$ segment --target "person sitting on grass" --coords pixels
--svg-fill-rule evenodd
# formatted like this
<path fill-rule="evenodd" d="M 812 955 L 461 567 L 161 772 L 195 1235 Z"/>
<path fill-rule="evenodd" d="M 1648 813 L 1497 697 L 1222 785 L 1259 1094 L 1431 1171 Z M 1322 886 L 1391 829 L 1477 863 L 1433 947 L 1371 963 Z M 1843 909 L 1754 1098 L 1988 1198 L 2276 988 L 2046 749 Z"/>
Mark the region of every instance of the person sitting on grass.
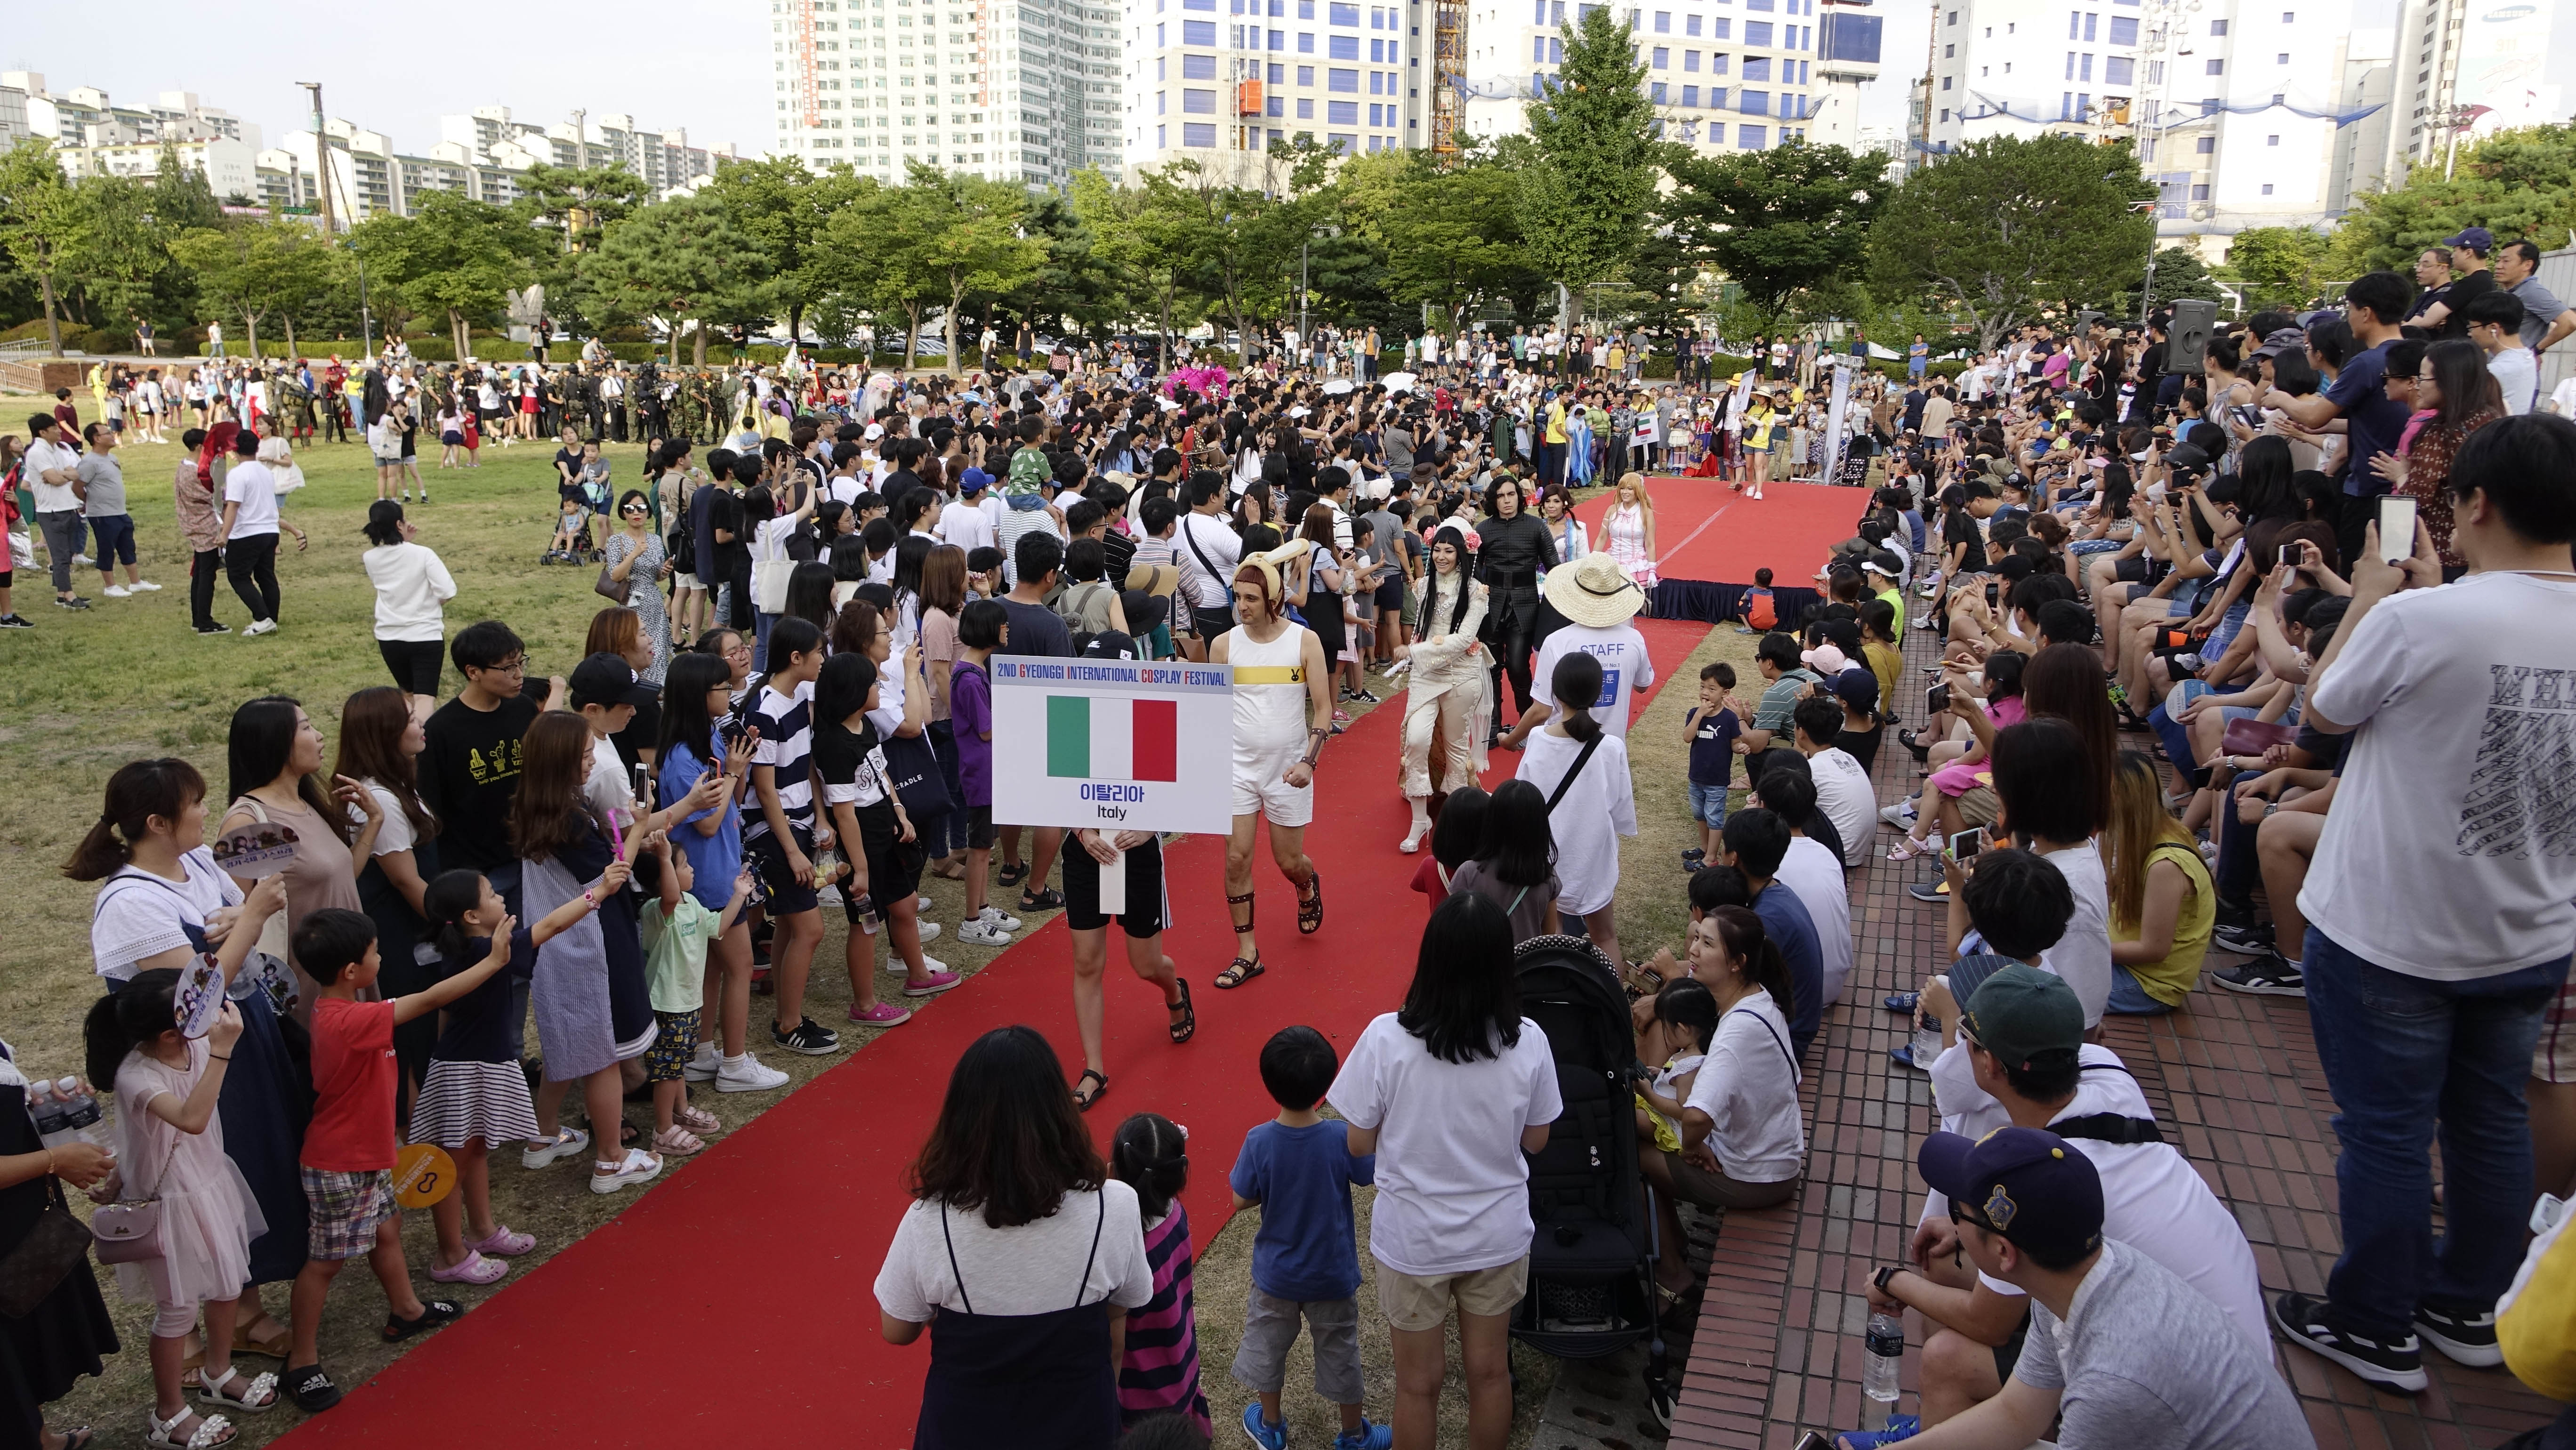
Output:
<path fill-rule="evenodd" d="M 1244 1329 L 1231 1373 L 1257 1397 L 1242 1417 L 1246 1434 L 1264 1450 L 1284 1450 L 1288 1435 L 1281 1406 L 1288 1356 L 1302 1322 L 1313 1341 L 1314 1389 L 1340 1411 L 1335 1450 L 1391 1450 L 1392 1429 L 1365 1419 L 1356 1294 L 1360 1281 L 1351 1186 L 1374 1184 L 1374 1156 L 1348 1152 L 1348 1124 L 1316 1113 L 1338 1069 L 1331 1042 L 1313 1027 L 1291 1026 L 1272 1035 L 1257 1059 L 1264 1086 L 1282 1111 L 1247 1134 L 1228 1181 L 1235 1211 L 1261 1208 Z"/>
<path fill-rule="evenodd" d="M 1998 1394 L 1937 1426 L 1893 1436 L 1923 1450 L 2020 1450 L 2057 1426 L 2055 1443 L 2068 1450 L 2151 1445 L 2171 1450 L 2230 1450 L 2243 1446 L 2311 1447 L 2316 1443 L 2293 1393 L 2272 1365 L 2270 1351 L 2233 1333 L 2226 1314 L 2150 1255 L 2119 1239 L 2102 1173 L 2080 1145 L 2043 1128 L 2015 1125 L 1978 1140 L 1947 1132 L 1928 1136 L 1917 1157 L 1924 1179 L 1949 1197 L 1955 1250 L 1982 1278 L 2017 1289 L 2033 1303 L 2027 1346 Z M 1841 1450 L 1859 1450 L 1893 1441 L 1875 1433 L 1839 1436 Z"/>

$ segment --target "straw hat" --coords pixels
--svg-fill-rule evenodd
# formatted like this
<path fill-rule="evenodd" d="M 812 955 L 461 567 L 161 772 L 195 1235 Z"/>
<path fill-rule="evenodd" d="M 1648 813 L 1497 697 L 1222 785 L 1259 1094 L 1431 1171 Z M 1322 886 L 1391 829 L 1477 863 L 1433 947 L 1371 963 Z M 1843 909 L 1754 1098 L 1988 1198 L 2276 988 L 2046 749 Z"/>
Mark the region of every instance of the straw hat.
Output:
<path fill-rule="evenodd" d="M 1645 604 L 1645 596 L 1614 557 L 1606 553 L 1592 553 L 1575 562 L 1549 570 L 1543 592 L 1548 603 L 1573 624 L 1597 628 L 1615 626 L 1632 618 Z"/>

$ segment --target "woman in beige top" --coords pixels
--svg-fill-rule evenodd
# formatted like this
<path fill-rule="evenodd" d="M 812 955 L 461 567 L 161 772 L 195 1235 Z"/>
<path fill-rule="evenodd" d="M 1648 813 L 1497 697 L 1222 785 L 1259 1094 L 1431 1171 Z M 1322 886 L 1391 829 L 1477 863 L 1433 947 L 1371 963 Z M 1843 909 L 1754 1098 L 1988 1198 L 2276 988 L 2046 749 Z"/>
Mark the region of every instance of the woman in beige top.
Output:
<path fill-rule="evenodd" d="M 213 843 L 219 864 L 231 870 L 232 842 L 247 836 L 255 846 L 292 845 L 293 855 L 278 872 L 286 877 L 288 941 L 311 912 L 329 907 L 364 912 L 357 884 L 359 869 L 369 860 L 384 817 L 382 803 L 358 781 L 334 776 L 327 791 L 319 779 L 324 763 L 322 734 L 295 700 L 269 695 L 245 703 L 233 714 L 228 745 L 229 788 L 234 798 Z M 309 1022 L 319 990 L 289 951 L 289 963 L 297 967 L 299 994 L 293 1013 L 299 1022 Z M 233 872 L 245 886 L 272 871 Z"/>

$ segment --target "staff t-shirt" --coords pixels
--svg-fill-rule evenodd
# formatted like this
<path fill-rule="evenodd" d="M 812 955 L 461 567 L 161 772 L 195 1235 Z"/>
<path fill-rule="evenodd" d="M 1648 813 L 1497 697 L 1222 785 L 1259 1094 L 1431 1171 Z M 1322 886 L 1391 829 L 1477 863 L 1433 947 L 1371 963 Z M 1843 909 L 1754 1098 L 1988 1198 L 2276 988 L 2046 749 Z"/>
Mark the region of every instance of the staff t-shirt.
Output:
<path fill-rule="evenodd" d="M 2301 912 L 2335 943 L 2387 970 L 2434 980 L 2473 980 L 2564 957 L 2576 932 L 2576 817 L 2567 810 L 2565 760 L 2576 677 L 2576 585 L 2523 574 L 2493 573 L 2385 598 L 2353 625 L 2333 663 L 2309 693 L 2309 714 L 2352 727 L 2338 795 L 2299 898 Z"/>
<path fill-rule="evenodd" d="M 1539 647 L 1530 689 L 1534 700 L 1556 710 L 1551 681 L 1556 666 L 1567 654 L 1579 651 L 1595 656 L 1602 666 L 1603 684 L 1598 699 L 1575 704 L 1590 707 L 1592 717 L 1607 731 L 1624 739 L 1628 729 L 1634 692 L 1654 685 L 1653 665 L 1641 634 L 1630 623 L 1604 628 L 1568 624 L 1552 632 Z"/>
<path fill-rule="evenodd" d="M 315 1093 L 313 1113 L 305 1134 L 300 1160 L 303 1167 L 333 1172 L 366 1172 L 393 1168 L 397 1146 L 394 1120 L 397 1067 L 393 1037 L 395 1007 L 391 1001 L 359 1002 L 326 997 L 317 1002 L 311 1024 L 311 1064 Z"/>
<path fill-rule="evenodd" d="M 1374 1019 L 1355 1042 L 1327 1098 L 1352 1127 L 1379 1131 L 1370 1249 L 1377 1261 L 1398 1272 L 1421 1277 L 1463 1273 L 1509 1264 L 1528 1253 L 1534 1227 L 1528 1207 L 1528 1163 L 1518 1141 L 1524 1128 L 1553 1122 L 1563 1110 L 1548 1040 L 1540 1026 L 1523 1018 L 1517 1042 L 1489 1058 L 1454 1064 L 1437 1059 L 1388 1012 Z"/>

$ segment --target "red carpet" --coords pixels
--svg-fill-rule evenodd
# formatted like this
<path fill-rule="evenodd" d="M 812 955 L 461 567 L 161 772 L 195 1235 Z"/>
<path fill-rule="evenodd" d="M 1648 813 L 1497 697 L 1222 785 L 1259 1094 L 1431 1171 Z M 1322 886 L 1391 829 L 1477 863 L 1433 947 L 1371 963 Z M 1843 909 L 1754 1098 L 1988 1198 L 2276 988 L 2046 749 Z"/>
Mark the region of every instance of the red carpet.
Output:
<path fill-rule="evenodd" d="M 414 1349 L 335 1408 L 284 1437 L 299 1450 L 468 1434 L 480 1450 L 564 1450 L 570 1446 L 717 1443 L 903 1445 L 917 1409 L 928 1344 L 899 1349 L 881 1341 L 872 1284 L 907 1198 L 901 1184 L 961 1051 L 985 1029 L 1015 1021 L 1040 1025 L 1076 1071 L 1067 934 L 1059 919 L 1022 940 L 974 977 L 647 1190 L 633 1206 Z M 1222 894 L 1222 839 L 1195 836 L 1169 854 L 1176 924 L 1165 943 L 1195 989 L 1201 1023 L 1193 1043 L 1171 1046 L 1159 1002 L 1129 974 L 1113 941 L 1105 1045 L 1113 1086 L 1089 1119 L 1099 1142 L 1130 1112 L 1156 1110 L 1192 1129 L 1196 1175 L 1184 1199 L 1202 1243 L 1230 1216 L 1225 1178 L 1245 1132 L 1276 1113 L 1254 1067 L 1260 1045 L 1282 1025 L 1315 1025 L 1344 1050 L 1370 1019 L 1399 1005 L 1427 904 L 1408 889 L 1417 859 L 1397 853 L 1407 814 L 1395 787 L 1402 703 L 1393 700 L 1359 720 L 1324 756 L 1325 801 L 1307 841 L 1324 874 L 1328 919 L 1315 937 L 1296 934 L 1294 892 L 1262 853 L 1256 876 L 1266 976 L 1231 994 L 1207 986 L 1233 953 Z M 1706 634 L 1705 624 L 1640 620 L 1662 684 Z M 1506 777 L 1518 757 L 1497 754 L 1495 778 Z"/>
<path fill-rule="evenodd" d="M 1868 491 L 1811 484 L 1769 483 L 1761 500 L 1748 499 L 1717 480 L 1656 476 L 1647 481 L 1655 503 L 1658 573 L 1662 579 L 1745 585 L 1752 583 L 1756 568 L 1771 567 L 1782 584 L 1804 584 L 1831 544 L 1848 537 L 1868 500 Z M 1600 521 L 1615 495 L 1604 494 L 1579 504 L 1576 511 L 1598 545 Z"/>

